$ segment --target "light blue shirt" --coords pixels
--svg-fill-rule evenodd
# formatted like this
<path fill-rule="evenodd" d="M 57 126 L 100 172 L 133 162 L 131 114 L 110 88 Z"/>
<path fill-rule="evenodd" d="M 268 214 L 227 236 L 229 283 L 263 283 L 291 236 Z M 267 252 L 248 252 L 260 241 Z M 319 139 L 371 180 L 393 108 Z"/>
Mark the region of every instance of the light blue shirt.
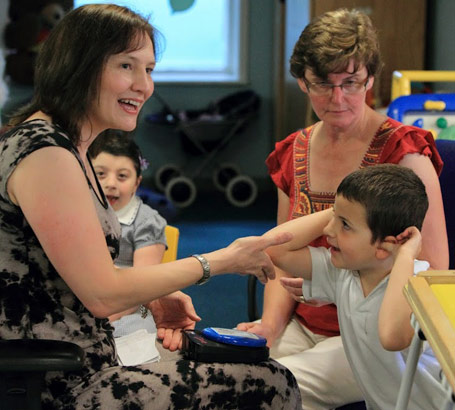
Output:
<path fill-rule="evenodd" d="M 138 249 L 156 244 L 164 244 L 167 248 L 165 233 L 166 221 L 159 213 L 143 203 L 139 197 L 134 196 L 128 204 L 116 213 L 121 225 L 122 232 L 120 242 L 119 255 L 115 261 L 115 265 L 122 267 L 128 267 L 133 266 L 133 259 L 134 251 Z M 156 327 L 153 318 L 149 312 L 146 318 L 142 318 L 140 309 L 132 314 L 124 316 L 111 324 L 115 327 L 114 337 L 120 337 L 134 332 L 140 329 L 144 329 L 151 333 L 156 333 Z"/>

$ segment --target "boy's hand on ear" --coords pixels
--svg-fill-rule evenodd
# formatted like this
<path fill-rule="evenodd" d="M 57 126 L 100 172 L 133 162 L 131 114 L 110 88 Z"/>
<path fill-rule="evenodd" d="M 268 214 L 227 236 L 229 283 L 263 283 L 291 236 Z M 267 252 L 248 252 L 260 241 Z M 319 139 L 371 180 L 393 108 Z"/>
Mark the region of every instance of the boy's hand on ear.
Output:
<path fill-rule="evenodd" d="M 399 253 L 404 252 L 408 252 L 410 256 L 414 259 L 419 255 L 421 248 L 421 236 L 420 232 L 415 226 L 406 228 L 403 232 L 396 236 L 389 236 L 385 238 L 381 245 L 382 249 L 392 254 L 395 260 Z"/>
<path fill-rule="evenodd" d="M 380 246 L 380 248 L 388 252 L 393 255 L 394 259 L 396 257 L 398 250 L 400 246 L 398 242 L 397 237 L 391 236 L 387 236 L 382 242 Z"/>
<path fill-rule="evenodd" d="M 400 246 L 398 250 L 400 252 L 408 252 L 414 259 L 420 254 L 421 250 L 422 242 L 421 233 L 416 227 L 412 226 L 413 227 L 406 228 L 403 232 L 399 234 L 396 238 Z"/>

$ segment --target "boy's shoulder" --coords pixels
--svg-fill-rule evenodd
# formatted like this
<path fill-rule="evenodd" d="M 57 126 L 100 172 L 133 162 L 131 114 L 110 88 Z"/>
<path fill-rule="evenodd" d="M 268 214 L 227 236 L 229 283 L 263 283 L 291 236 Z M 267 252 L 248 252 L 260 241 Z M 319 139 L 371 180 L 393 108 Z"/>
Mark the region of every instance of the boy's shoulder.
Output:
<path fill-rule="evenodd" d="M 154 209 L 149 205 L 148 204 L 143 202 L 143 201 L 140 197 L 136 196 L 136 199 L 138 202 L 137 218 L 151 218 L 155 219 L 164 220 L 166 224 L 165 219 L 160 215 L 158 211 Z"/>
<path fill-rule="evenodd" d="M 147 204 L 143 202 L 141 198 L 135 197 L 138 202 L 138 206 L 136 214 L 133 223 L 136 230 L 139 226 L 143 229 L 152 229 L 158 231 L 164 231 L 165 227 L 167 223 L 166 219 L 159 214 L 159 212 L 154 209 Z"/>
<path fill-rule="evenodd" d="M 318 277 L 323 273 L 327 275 L 333 276 L 335 278 L 340 278 L 340 275 L 344 274 L 349 275 L 354 271 L 348 270 L 350 269 L 339 268 L 333 265 L 331 258 L 330 248 L 328 248 L 321 246 L 318 247 L 308 246 L 311 258 L 311 262 L 313 271 L 317 269 L 317 275 L 313 275 L 313 280 Z"/>

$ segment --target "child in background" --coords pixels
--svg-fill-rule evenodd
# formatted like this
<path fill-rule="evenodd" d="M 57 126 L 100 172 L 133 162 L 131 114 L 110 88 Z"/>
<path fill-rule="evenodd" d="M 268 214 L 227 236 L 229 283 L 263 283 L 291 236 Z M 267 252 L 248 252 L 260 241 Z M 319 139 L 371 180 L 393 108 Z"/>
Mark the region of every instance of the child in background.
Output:
<path fill-rule="evenodd" d="M 119 131 L 107 130 L 99 136 L 90 147 L 89 152 L 93 161 L 94 169 L 106 197 L 108 201 L 116 213 L 120 223 L 122 231 L 119 254 L 114 263 L 120 267 L 143 266 L 161 263 L 167 245 L 165 234 L 166 220 L 141 200 L 135 193 L 141 182 L 142 178 L 141 174 L 146 168 L 148 164 L 141 154 L 139 147 L 127 134 Z M 152 340 L 145 332 L 155 337 L 157 330 L 153 316 L 149 314 L 149 310 L 159 316 L 163 297 L 148 304 L 113 315 L 108 317 L 115 329 L 114 334 L 117 344 L 118 352 L 123 364 L 140 364 L 130 362 L 126 357 L 122 357 L 124 342 L 130 340 L 139 343 L 139 339 L 144 341 L 145 345 Z M 154 349 L 154 343 L 148 343 L 149 352 L 145 351 L 142 345 L 140 351 L 132 352 L 136 355 L 142 355 L 140 362 L 157 359 L 158 352 Z M 187 305 L 187 309 L 195 321 L 200 320 L 194 310 L 190 297 L 180 292 L 173 293 L 176 302 L 180 300 Z M 125 338 L 134 333 L 134 338 Z M 172 346 L 171 350 L 176 350 L 177 346 Z M 194 326 L 194 321 L 187 325 Z"/>
<path fill-rule="evenodd" d="M 361 169 L 348 175 L 338 187 L 333 208 L 295 219 L 274 228 L 271 232 L 292 232 L 294 236 L 292 241 L 286 244 L 270 248 L 268 252 L 276 266 L 296 276 L 304 278 L 303 293 L 307 302 L 316 304 L 335 303 L 337 307 L 343 345 L 355 377 L 363 393 L 368 409 L 394 409 L 404 371 L 407 353 L 414 331 L 410 323 L 411 310 L 403 294 L 403 288 L 411 276 L 429 268 L 429 263 L 415 259 L 421 248 L 420 230 L 429 204 L 424 185 L 412 170 L 398 165 L 386 164 Z M 440 367 L 428 345 L 422 355 L 417 369 L 411 394 L 409 408 L 427 410 L 443 408 L 445 393 L 440 381 Z M 324 233 L 331 248 L 307 246 L 310 242 Z M 282 282 L 286 287 L 286 278 L 282 278 Z"/>

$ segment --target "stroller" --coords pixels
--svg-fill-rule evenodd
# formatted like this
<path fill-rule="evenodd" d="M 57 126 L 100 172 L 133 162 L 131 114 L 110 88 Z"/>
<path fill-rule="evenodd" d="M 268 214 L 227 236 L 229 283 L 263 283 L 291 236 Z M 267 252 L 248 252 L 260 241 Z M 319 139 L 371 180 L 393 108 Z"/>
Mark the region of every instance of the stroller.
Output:
<path fill-rule="evenodd" d="M 182 208 L 190 206 L 194 201 L 197 195 L 197 189 L 194 181 L 233 137 L 242 131 L 258 111 L 260 104 L 259 96 L 253 90 L 245 90 L 227 96 L 210 104 L 205 110 L 190 110 L 174 112 L 159 95 L 155 94 L 165 108 L 158 114 L 152 114 L 146 117 L 146 121 L 153 123 L 165 123 L 174 126 L 180 137 L 184 151 L 193 156 L 199 156 L 203 157 L 195 169 L 183 171 L 180 167 L 174 164 L 166 164 L 159 168 L 155 175 L 155 182 L 158 189 L 165 193 L 166 197 L 176 206 Z M 213 182 L 216 188 L 225 192 L 226 197 L 231 204 L 238 207 L 246 207 L 253 203 L 257 196 L 257 186 L 253 179 L 245 175 L 242 175 L 238 166 L 232 163 L 224 163 L 218 165 L 214 170 L 212 176 Z"/>

